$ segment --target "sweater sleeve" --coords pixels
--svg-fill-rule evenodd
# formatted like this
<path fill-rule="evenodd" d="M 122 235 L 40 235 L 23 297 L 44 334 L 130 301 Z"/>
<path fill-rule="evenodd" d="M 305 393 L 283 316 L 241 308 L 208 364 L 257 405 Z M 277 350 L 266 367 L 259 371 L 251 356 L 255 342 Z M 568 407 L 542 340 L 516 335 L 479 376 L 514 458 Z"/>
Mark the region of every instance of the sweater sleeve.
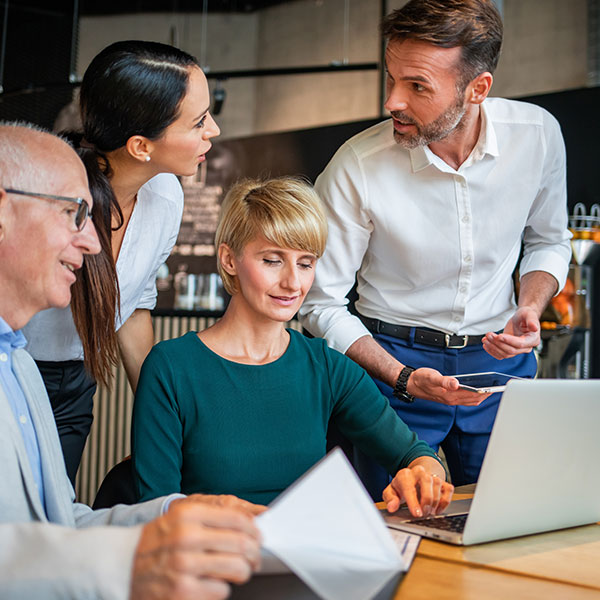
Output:
<path fill-rule="evenodd" d="M 134 478 L 139 501 L 143 501 L 181 491 L 183 429 L 176 391 L 175 371 L 171 365 L 172 356 L 159 343 L 150 353 L 142 366 L 133 408 L 131 441 Z"/>
<path fill-rule="evenodd" d="M 336 424 L 341 432 L 361 450 L 375 460 L 393 476 L 400 469 L 405 468 L 415 459 L 421 456 L 428 456 L 440 460 L 428 444 L 418 438 L 398 416 L 372 380 L 364 370 L 350 359 L 334 350 L 325 347 L 326 357 L 330 374 L 331 391 L 334 404 L 331 418 Z"/>

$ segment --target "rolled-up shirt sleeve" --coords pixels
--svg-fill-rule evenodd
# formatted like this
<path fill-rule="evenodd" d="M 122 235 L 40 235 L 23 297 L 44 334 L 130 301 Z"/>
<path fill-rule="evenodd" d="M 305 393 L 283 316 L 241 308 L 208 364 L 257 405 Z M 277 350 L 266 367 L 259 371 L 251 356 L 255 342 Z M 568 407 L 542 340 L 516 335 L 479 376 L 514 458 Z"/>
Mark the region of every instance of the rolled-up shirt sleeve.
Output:
<path fill-rule="evenodd" d="M 567 226 L 566 196 L 566 151 L 559 124 L 549 113 L 544 112 L 545 123 L 543 140 L 544 144 L 540 151 L 546 154 L 540 188 L 531 208 L 523 236 L 523 255 L 520 265 L 520 276 L 535 271 L 543 271 L 552 275 L 558 282 L 557 293 L 565 286 L 571 255 L 570 240 L 572 236 Z"/>

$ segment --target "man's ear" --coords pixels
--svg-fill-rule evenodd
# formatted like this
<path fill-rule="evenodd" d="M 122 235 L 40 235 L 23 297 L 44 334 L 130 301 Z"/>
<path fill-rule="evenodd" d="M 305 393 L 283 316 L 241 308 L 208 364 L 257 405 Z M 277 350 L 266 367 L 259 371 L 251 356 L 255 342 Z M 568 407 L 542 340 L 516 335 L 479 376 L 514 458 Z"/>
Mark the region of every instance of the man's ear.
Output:
<path fill-rule="evenodd" d="M 227 244 L 221 243 L 218 249 L 218 259 L 222 267 L 229 275 L 234 276 L 238 273 L 236 272 L 235 259 L 235 254 Z"/>
<path fill-rule="evenodd" d="M 146 137 L 139 135 L 134 135 L 128 139 L 125 146 L 130 156 L 135 159 L 141 162 L 149 162 L 153 146 L 151 141 Z"/>
<path fill-rule="evenodd" d="M 480 74 L 468 84 L 465 97 L 467 101 L 473 104 L 481 104 L 488 95 L 491 89 L 493 81 L 492 73 L 485 72 Z"/>

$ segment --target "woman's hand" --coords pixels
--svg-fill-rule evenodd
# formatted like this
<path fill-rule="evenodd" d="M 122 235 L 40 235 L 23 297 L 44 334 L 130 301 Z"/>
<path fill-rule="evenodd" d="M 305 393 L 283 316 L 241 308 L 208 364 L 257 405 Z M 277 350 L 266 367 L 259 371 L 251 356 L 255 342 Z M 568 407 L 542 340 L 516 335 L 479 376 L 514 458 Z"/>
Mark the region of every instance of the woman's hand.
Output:
<path fill-rule="evenodd" d="M 386 507 L 389 512 L 396 512 L 400 507 L 402 502 L 406 502 L 411 515 L 418 517 L 440 514 L 450 503 L 454 489 L 453 485 L 445 481 L 445 474 L 440 464 L 431 457 L 422 457 L 412 462 L 408 468 L 401 469 L 383 492 L 383 499 L 386 503 Z"/>

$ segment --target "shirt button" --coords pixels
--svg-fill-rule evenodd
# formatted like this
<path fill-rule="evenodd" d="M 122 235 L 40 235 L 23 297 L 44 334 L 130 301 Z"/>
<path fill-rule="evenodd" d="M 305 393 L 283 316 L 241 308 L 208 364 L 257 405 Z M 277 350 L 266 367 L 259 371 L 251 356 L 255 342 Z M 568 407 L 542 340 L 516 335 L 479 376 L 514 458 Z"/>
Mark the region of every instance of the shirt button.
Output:
<path fill-rule="evenodd" d="M 19 419 L 22 424 L 26 424 L 27 422 L 27 417 L 24 415 L 20 415 Z"/>
<path fill-rule="evenodd" d="M 467 293 L 467 288 L 465 286 L 461 286 L 459 291 L 463 294 Z"/>
<path fill-rule="evenodd" d="M 469 216 L 465 216 L 462 218 L 462 222 L 465 223 L 469 223 L 470 221 L 470 220 Z"/>
<path fill-rule="evenodd" d="M 0 361 L 5 362 L 8 360 L 8 356 L 7 354 L 3 352 L 4 353 L 0 353 Z"/>
<path fill-rule="evenodd" d="M 458 322 L 462 319 L 458 316 L 454 316 L 453 319 L 453 321 Z"/>
<path fill-rule="evenodd" d="M 472 259 L 471 255 L 465 255 L 464 260 L 464 261 L 468 263 L 471 262 Z"/>

